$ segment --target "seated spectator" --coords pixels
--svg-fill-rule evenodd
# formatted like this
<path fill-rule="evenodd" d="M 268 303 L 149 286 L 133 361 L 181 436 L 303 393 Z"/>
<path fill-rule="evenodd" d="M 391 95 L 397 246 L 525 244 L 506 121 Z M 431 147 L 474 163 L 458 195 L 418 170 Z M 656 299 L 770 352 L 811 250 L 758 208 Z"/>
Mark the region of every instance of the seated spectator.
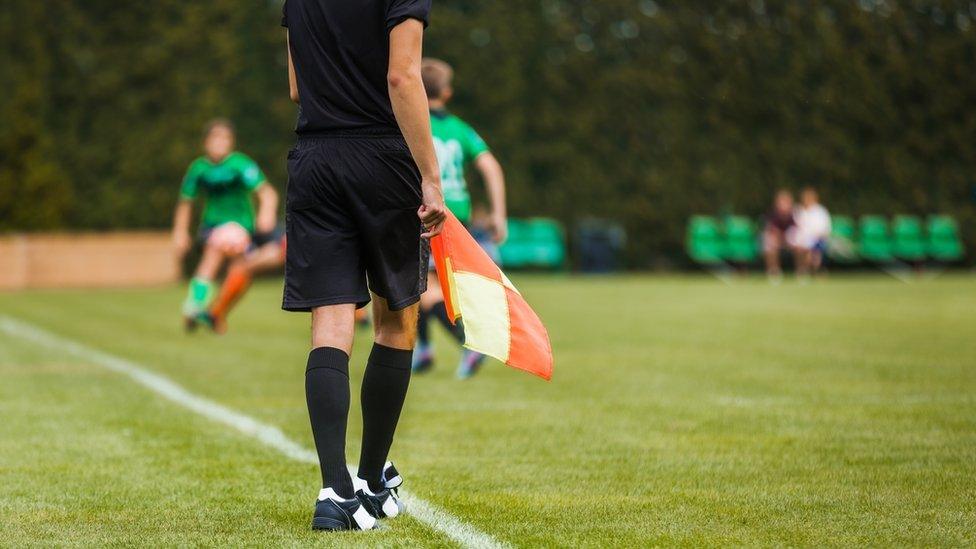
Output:
<path fill-rule="evenodd" d="M 801 197 L 801 204 L 794 214 L 796 227 L 791 243 L 797 249 L 797 270 L 799 275 L 815 274 L 822 269 L 824 255 L 826 251 L 832 228 L 831 218 L 827 209 L 820 204 L 817 191 L 813 187 L 808 187 L 803 190 Z"/>
<path fill-rule="evenodd" d="M 762 238 L 767 274 L 774 282 L 782 279 L 781 255 L 784 250 L 790 249 L 791 234 L 796 226 L 794 215 L 794 201 L 793 196 L 788 190 L 779 190 L 775 196 L 772 210 L 766 215 Z"/>

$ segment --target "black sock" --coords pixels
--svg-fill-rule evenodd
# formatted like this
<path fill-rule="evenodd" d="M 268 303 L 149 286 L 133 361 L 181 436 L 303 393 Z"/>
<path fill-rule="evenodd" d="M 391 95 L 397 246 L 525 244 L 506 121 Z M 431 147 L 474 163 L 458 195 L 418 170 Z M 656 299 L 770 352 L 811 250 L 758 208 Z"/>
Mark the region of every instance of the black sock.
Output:
<path fill-rule="evenodd" d="M 410 381 L 412 351 L 398 350 L 378 344 L 374 344 L 365 372 L 361 395 L 363 422 L 363 439 L 358 476 L 368 482 L 370 490 L 375 493 L 383 490 L 382 471 L 389 452 Z"/>
<path fill-rule="evenodd" d="M 430 342 L 429 335 L 429 319 L 430 313 L 426 312 L 421 308 L 419 312 L 417 336 L 418 336 L 418 344 L 422 346 L 428 346 Z"/>
<path fill-rule="evenodd" d="M 431 309 L 429 314 L 435 317 L 444 327 L 458 342 L 463 344 L 465 339 L 463 327 L 461 323 L 452 324 L 446 309 L 446 304 L 442 301 L 434 305 Z"/>
<path fill-rule="evenodd" d="M 319 458 L 324 488 L 332 488 L 338 496 L 348 499 L 355 497 L 352 482 L 346 465 L 345 454 L 345 442 L 350 399 L 348 370 L 349 356 L 344 352 L 336 348 L 325 347 L 314 349 L 309 355 L 306 376 L 306 396 L 312 430 Z"/>

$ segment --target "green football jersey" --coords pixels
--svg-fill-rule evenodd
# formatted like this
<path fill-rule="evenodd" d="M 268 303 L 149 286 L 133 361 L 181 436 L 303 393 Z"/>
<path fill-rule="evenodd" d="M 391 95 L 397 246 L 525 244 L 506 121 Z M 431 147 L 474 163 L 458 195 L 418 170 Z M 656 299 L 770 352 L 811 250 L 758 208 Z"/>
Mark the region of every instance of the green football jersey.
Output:
<path fill-rule="evenodd" d="M 442 185 L 446 204 L 460 221 L 465 222 L 470 221 L 472 205 L 465 177 L 465 167 L 479 156 L 489 150 L 487 144 L 471 127 L 459 118 L 445 111 L 433 111 L 431 118 L 433 138 L 441 173 Z"/>
<path fill-rule="evenodd" d="M 181 195 L 182 199 L 193 200 L 202 196 L 205 201 L 202 217 L 202 226 L 207 227 L 214 227 L 231 222 L 236 222 L 252 233 L 255 227 L 255 213 L 252 195 L 253 191 L 266 181 L 266 177 L 255 162 L 243 153 L 234 152 L 217 164 L 205 157 L 198 158 L 191 164 L 183 181 Z"/>

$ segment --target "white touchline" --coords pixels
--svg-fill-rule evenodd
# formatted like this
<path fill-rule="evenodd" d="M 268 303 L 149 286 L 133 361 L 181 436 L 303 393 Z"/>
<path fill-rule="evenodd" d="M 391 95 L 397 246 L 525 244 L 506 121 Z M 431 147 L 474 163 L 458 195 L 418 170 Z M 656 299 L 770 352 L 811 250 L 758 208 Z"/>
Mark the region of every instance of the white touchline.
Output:
<path fill-rule="evenodd" d="M 208 399 L 195 395 L 178 384 L 135 363 L 86 346 L 78 342 L 58 336 L 33 325 L 5 316 L 0 315 L 0 331 L 12 336 L 24 339 L 46 347 L 57 347 L 58 351 L 68 353 L 128 377 L 137 383 L 181 406 L 252 437 L 292 459 L 307 463 L 319 463 L 316 453 L 289 439 L 279 428 L 269 425 Z M 400 490 L 407 503 L 407 513 L 465 547 L 482 548 L 501 548 L 509 546 L 468 524 L 449 513 L 424 500 L 410 495 Z"/>

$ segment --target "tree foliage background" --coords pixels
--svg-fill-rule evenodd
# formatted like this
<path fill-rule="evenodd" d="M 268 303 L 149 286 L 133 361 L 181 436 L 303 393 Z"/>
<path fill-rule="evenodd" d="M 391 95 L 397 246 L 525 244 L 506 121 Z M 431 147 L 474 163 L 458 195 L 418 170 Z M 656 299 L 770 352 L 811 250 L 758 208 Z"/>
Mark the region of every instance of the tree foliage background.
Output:
<path fill-rule="evenodd" d="M 953 213 L 962 220 L 968 242 L 976 242 L 973 184 L 976 174 L 976 1 L 914 0 L 436 0 L 426 51 L 457 66 L 455 111 L 473 123 L 493 147 L 509 173 L 513 215 L 553 215 L 569 225 L 592 216 L 619 219 L 628 230 L 628 261 L 635 268 L 681 263 L 685 221 L 691 213 L 762 213 L 776 187 L 819 186 L 829 207 L 837 213 Z M 290 145 L 295 111 L 286 94 L 284 32 L 279 26 L 280 2 L 227 0 L 118 3 L 106 0 L 4 0 L 0 16 L 0 230 L 166 228 L 184 168 L 198 152 L 202 124 L 214 116 L 228 116 L 238 123 L 241 149 L 258 159 L 276 185 L 284 187 L 284 156 Z"/>

